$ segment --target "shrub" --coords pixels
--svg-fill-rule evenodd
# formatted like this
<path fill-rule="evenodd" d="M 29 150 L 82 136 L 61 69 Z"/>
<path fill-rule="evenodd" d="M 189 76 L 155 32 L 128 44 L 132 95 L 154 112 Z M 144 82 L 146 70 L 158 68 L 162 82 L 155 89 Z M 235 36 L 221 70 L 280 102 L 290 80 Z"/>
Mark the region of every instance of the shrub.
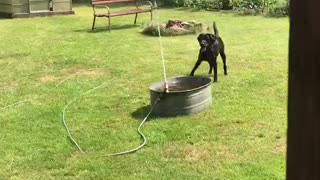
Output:
<path fill-rule="evenodd" d="M 196 9 L 214 10 L 221 9 L 226 10 L 233 9 L 239 12 L 244 15 L 255 15 L 261 12 L 265 9 L 267 10 L 266 13 L 272 16 L 283 16 L 289 14 L 289 5 L 288 0 L 157 0 L 157 4 L 161 6 L 178 7 L 188 7 Z M 73 2 L 78 3 L 90 3 L 90 0 L 73 0 Z M 153 3 L 154 3 L 154 0 L 149 0 Z"/>
<path fill-rule="evenodd" d="M 245 15 L 255 15 L 262 11 L 264 7 L 264 3 L 263 0 L 233 0 L 231 6 L 232 4 L 233 9 L 240 12 Z"/>
<path fill-rule="evenodd" d="M 161 0 L 160 3 L 160 4 L 165 6 L 182 7 L 188 7 L 198 9 L 212 10 L 213 9 L 232 9 L 232 7 L 230 1 L 231 0 Z"/>
<path fill-rule="evenodd" d="M 265 3 L 264 0 L 233 0 L 231 4 L 235 10 L 240 11 L 242 14 L 247 15 L 251 14 L 250 15 L 259 13 L 263 11 L 264 10 L 266 10 L 266 13 L 272 16 L 279 16 L 288 15 L 289 11 L 289 1 L 287 0 L 265 0 Z"/>
<path fill-rule="evenodd" d="M 284 16 L 289 14 L 289 4 L 288 0 L 270 0 L 268 10 L 270 15 L 275 16 Z"/>
<path fill-rule="evenodd" d="M 221 0 L 222 4 L 222 9 L 226 10 L 231 9 L 232 9 L 232 5 L 230 1 L 231 0 Z"/>

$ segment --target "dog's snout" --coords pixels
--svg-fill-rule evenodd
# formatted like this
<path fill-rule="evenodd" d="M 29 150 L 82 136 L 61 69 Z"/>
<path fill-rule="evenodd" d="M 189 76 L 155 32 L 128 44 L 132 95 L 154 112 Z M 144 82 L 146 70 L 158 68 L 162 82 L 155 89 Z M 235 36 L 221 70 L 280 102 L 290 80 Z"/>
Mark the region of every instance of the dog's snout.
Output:
<path fill-rule="evenodd" d="M 206 45 L 208 44 L 206 40 L 201 40 L 200 44 L 204 46 L 208 46 Z"/>

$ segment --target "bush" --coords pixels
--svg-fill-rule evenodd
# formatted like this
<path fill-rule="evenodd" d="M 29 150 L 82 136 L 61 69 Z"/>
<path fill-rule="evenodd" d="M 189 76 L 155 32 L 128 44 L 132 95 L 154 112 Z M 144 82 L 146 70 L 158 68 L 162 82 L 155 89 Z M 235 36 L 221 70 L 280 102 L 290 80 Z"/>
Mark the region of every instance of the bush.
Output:
<path fill-rule="evenodd" d="M 237 8 L 244 9 L 262 9 L 263 7 L 263 0 L 234 0 L 232 1 L 232 5 L 236 10 Z"/>
<path fill-rule="evenodd" d="M 242 14 L 247 15 L 257 14 L 265 10 L 266 14 L 268 14 L 272 16 L 279 16 L 288 15 L 289 13 L 289 5 L 288 0 L 266 0 L 264 3 L 264 0 L 233 0 L 231 5 L 232 5 L 234 9 L 241 12 Z"/>
<path fill-rule="evenodd" d="M 175 7 L 188 7 L 198 9 L 212 10 L 213 9 L 232 9 L 232 7 L 230 3 L 230 0 L 161 0 L 161 5 Z"/>
<path fill-rule="evenodd" d="M 157 4 L 161 6 L 162 6 L 177 7 L 178 5 L 178 1 L 180 0 L 159 0 L 161 1 L 157 1 Z"/>
<path fill-rule="evenodd" d="M 231 0 L 221 0 L 222 4 L 222 9 L 226 10 L 231 9 L 232 9 L 232 5 L 230 1 Z"/>
<path fill-rule="evenodd" d="M 240 12 L 245 15 L 255 15 L 259 13 L 263 10 L 264 6 L 264 1 L 262 0 L 233 0 L 231 6 L 232 4 L 233 9 Z"/>
<path fill-rule="evenodd" d="M 265 8 L 267 11 L 266 13 L 272 16 L 283 16 L 289 14 L 289 0 L 157 0 L 157 2 L 160 6 L 179 7 L 188 7 L 196 9 L 213 10 L 222 9 L 224 10 L 233 9 L 245 15 L 255 15 L 261 13 Z M 90 3 L 90 0 L 73 0 L 74 3 Z M 264 1 L 267 3 L 264 8 Z M 154 3 L 154 0 L 149 0 L 153 3 Z"/>
<path fill-rule="evenodd" d="M 270 15 L 275 16 L 282 16 L 289 15 L 289 5 L 288 0 L 272 0 L 269 2 L 269 6 L 268 10 Z"/>
<path fill-rule="evenodd" d="M 190 0 L 191 1 L 186 1 L 185 3 L 187 7 L 190 7 L 198 9 L 204 9 L 208 10 L 213 9 L 220 9 L 218 0 Z"/>

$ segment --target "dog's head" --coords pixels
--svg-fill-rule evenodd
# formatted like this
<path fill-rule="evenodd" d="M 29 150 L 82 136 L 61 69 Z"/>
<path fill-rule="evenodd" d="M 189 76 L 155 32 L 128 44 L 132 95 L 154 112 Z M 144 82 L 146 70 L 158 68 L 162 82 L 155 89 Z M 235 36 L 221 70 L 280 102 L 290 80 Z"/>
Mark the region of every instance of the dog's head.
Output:
<path fill-rule="evenodd" d="M 206 33 L 201 33 L 200 35 L 199 33 L 198 39 L 197 37 L 199 43 L 201 52 L 205 52 L 207 49 L 207 48 L 211 49 L 212 45 L 214 44 L 217 39 L 216 35 L 215 35 L 208 33 L 204 34 Z"/>

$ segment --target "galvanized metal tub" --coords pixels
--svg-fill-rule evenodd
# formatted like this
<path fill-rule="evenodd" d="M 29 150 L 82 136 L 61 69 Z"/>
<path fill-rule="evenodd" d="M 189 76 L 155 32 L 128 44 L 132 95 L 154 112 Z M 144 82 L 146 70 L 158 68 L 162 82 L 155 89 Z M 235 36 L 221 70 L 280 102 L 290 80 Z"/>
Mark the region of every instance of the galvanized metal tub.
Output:
<path fill-rule="evenodd" d="M 151 107 L 160 96 L 160 100 L 154 108 L 153 113 L 156 116 L 171 116 L 186 115 L 198 113 L 203 111 L 209 108 L 211 104 L 211 79 L 206 77 L 196 77 L 191 76 L 187 77 L 179 77 L 167 79 L 168 87 L 169 92 L 163 94 L 164 90 L 164 82 L 157 82 L 150 85 L 150 101 Z"/>

